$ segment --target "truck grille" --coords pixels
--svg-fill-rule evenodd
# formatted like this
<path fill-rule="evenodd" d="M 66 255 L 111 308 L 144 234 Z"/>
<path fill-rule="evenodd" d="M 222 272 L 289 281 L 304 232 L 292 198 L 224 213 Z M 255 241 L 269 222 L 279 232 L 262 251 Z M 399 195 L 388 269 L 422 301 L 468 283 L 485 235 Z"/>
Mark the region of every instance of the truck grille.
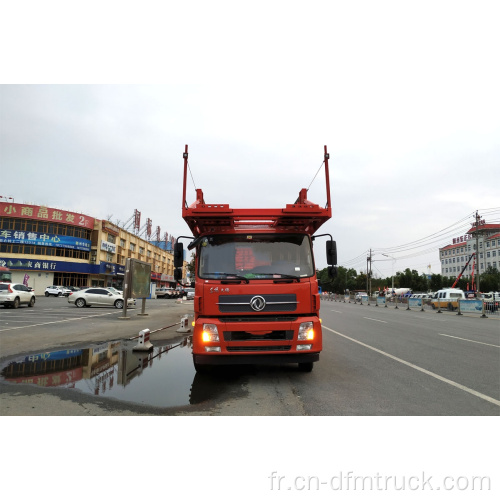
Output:
<path fill-rule="evenodd" d="M 269 294 L 259 295 L 220 295 L 218 304 L 220 312 L 241 313 L 252 313 L 259 312 L 263 313 L 278 312 L 291 312 L 296 310 L 298 302 L 295 294 Z M 251 305 L 256 298 L 259 298 L 260 307 L 257 309 Z"/>
<path fill-rule="evenodd" d="M 263 334 L 253 334 L 249 332 L 241 331 L 227 331 L 223 332 L 224 340 L 227 341 L 266 341 L 293 340 L 293 330 L 278 330 Z"/>
<path fill-rule="evenodd" d="M 222 316 L 218 318 L 220 322 L 228 323 L 226 322 L 235 323 L 260 322 L 292 322 L 297 320 L 299 316 L 282 315 L 278 316 L 264 315 L 257 316 Z"/>

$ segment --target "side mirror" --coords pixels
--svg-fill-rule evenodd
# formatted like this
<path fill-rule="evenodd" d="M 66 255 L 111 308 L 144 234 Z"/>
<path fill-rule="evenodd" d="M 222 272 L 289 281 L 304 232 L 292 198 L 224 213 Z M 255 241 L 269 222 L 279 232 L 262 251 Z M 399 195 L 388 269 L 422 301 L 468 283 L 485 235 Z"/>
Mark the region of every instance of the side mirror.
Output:
<path fill-rule="evenodd" d="M 183 243 L 178 242 L 174 244 L 174 267 L 177 268 L 181 267 L 182 269 L 184 258 L 183 260 L 184 254 L 183 247 Z"/>
<path fill-rule="evenodd" d="M 336 242 L 334 241 L 330 240 L 326 242 L 326 252 L 327 264 L 330 266 L 336 266 L 337 264 L 337 253 Z"/>
<path fill-rule="evenodd" d="M 174 271 L 174 280 L 176 281 L 181 281 L 183 276 L 182 267 L 180 268 L 175 268 Z"/>

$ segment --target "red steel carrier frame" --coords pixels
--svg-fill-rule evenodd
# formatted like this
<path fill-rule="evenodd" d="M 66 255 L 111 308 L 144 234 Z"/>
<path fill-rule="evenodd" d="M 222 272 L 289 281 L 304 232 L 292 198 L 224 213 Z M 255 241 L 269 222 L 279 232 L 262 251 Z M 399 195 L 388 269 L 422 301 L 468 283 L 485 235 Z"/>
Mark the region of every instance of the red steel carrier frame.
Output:
<path fill-rule="evenodd" d="M 281 209 L 235 209 L 226 204 L 206 204 L 202 189 L 196 189 L 196 201 L 189 206 L 186 201 L 186 185 L 188 169 L 188 145 L 184 153 L 184 172 L 182 214 L 194 237 L 188 249 L 196 248 L 193 348 L 193 358 L 196 369 L 200 370 L 211 364 L 298 363 L 301 370 L 310 371 L 322 348 L 322 330 L 319 316 L 320 299 L 312 249 L 313 234 L 331 217 L 328 156 L 326 145 L 324 149 L 324 161 L 326 185 L 326 204 L 325 209 L 307 199 L 307 189 L 301 189 L 296 202 Z M 183 245 L 177 241 L 175 248 L 175 267 L 181 267 L 183 259 Z M 327 262 L 336 265 L 336 249 L 332 240 L 327 245 Z"/>

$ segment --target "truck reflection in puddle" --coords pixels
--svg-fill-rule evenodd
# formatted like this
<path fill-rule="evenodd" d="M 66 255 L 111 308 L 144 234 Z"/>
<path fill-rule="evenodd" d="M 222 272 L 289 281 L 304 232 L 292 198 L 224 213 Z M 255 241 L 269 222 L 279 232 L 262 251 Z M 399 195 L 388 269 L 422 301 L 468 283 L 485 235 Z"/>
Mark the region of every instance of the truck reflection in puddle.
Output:
<path fill-rule="evenodd" d="M 32 384 L 42 387 L 56 387 L 78 390 L 91 395 L 114 398 L 124 401 L 162 407 L 173 407 L 200 403 L 221 392 L 223 384 L 208 377 L 201 377 L 195 373 L 192 361 L 191 336 L 180 338 L 177 342 L 166 345 L 156 342 L 154 349 L 148 352 L 132 351 L 138 342 L 126 340 L 103 343 L 84 349 L 62 350 L 33 354 L 13 361 L 2 368 L 1 375 L 6 382 Z"/>

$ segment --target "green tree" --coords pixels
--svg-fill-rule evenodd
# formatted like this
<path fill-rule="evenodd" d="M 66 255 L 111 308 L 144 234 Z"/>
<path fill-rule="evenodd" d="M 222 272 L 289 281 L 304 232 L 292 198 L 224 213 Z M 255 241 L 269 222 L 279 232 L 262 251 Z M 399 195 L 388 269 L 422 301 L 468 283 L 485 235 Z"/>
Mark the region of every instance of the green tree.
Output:
<path fill-rule="evenodd" d="M 439 274 L 434 274 L 434 272 L 431 276 L 430 284 L 429 284 L 431 291 L 435 291 L 439 290 L 443 288 L 443 277 Z"/>
<path fill-rule="evenodd" d="M 332 292 L 333 290 L 333 285 L 334 281 L 329 277 L 328 272 L 328 268 L 325 268 L 321 270 L 316 270 L 316 274 L 318 281 L 318 283 L 321 288 L 323 292 Z"/>
<path fill-rule="evenodd" d="M 485 272 L 480 275 L 480 289 L 482 292 L 499 291 L 500 289 L 500 273 L 497 268 L 489 267 Z"/>
<path fill-rule="evenodd" d="M 337 270 L 337 276 L 332 280 L 328 275 L 328 268 L 316 271 L 317 278 L 323 291 L 327 291 L 342 294 L 347 289 L 352 290 L 356 289 L 357 283 L 357 272 L 353 269 L 346 269 L 345 267 L 339 266 Z"/>
<path fill-rule="evenodd" d="M 360 272 L 360 274 L 356 276 L 355 281 L 355 289 L 358 290 L 362 290 L 366 291 L 367 285 L 367 276 L 364 272 Z"/>

